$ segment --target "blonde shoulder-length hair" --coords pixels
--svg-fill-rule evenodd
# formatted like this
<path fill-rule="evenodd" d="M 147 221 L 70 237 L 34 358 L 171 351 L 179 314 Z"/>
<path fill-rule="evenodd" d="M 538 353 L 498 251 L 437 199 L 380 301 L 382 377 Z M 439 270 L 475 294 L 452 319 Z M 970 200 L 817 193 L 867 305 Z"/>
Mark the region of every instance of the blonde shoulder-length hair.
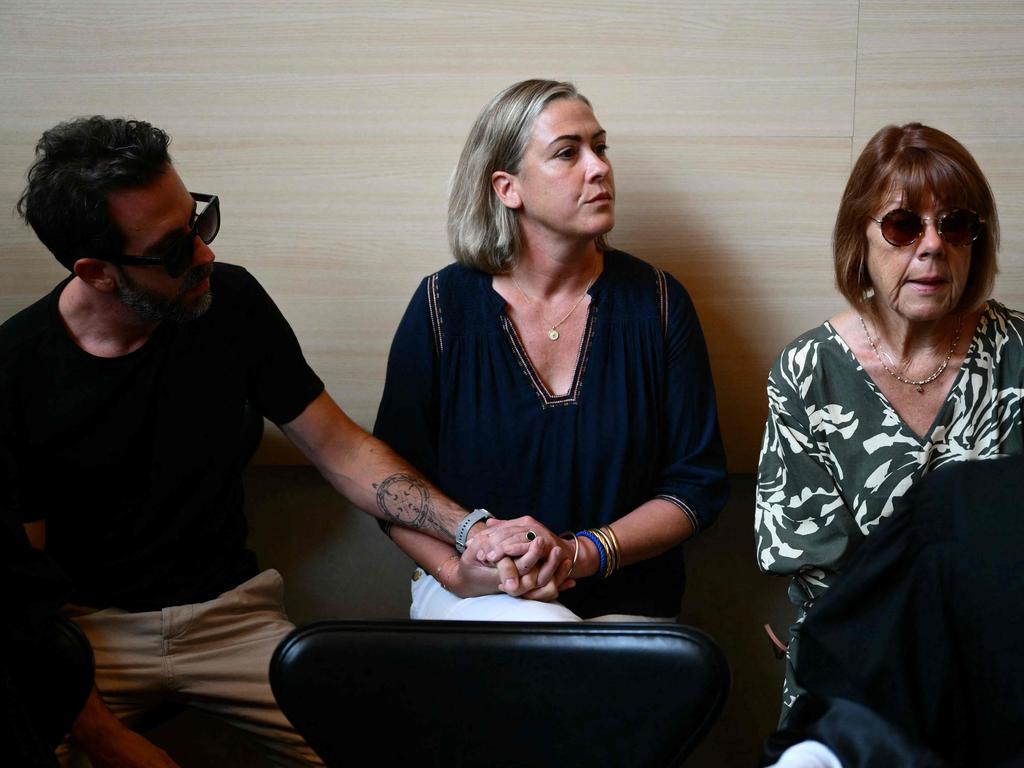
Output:
<path fill-rule="evenodd" d="M 496 95 L 480 112 L 469 133 L 453 176 L 449 198 L 447 229 L 450 248 L 455 259 L 466 266 L 491 274 L 510 272 L 518 262 L 521 247 L 517 215 L 500 201 L 492 186 L 492 175 L 499 171 L 517 174 L 536 119 L 551 102 L 561 99 L 574 99 L 591 104 L 571 83 L 538 79 L 517 82 Z M 595 241 L 599 249 L 607 250 L 607 242 L 603 234 Z"/>

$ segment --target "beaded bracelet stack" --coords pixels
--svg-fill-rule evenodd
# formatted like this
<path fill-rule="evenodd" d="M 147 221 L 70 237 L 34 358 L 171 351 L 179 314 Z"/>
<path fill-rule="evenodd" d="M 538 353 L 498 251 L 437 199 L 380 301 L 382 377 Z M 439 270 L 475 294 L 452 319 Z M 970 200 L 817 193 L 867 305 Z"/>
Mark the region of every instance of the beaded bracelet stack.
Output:
<path fill-rule="evenodd" d="M 608 525 L 597 529 L 589 529 L 579 532 L 576 536 L 584 536 L 594 543 L 598 551 L 599 557 L 598 574 L 606 579 L 620 567 L 620 545 L 614 532 Z"/>

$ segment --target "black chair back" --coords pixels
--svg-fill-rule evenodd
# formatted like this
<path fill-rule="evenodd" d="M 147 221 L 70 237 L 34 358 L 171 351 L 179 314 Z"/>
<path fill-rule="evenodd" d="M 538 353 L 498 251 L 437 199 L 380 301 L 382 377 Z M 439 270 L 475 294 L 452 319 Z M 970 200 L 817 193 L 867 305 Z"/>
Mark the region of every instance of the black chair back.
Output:
<path fill-rule="evenodd" d="M 62 617 L 47 621 L 20 621 L 0 628 L 0 712 L 0 763 L 7 765 L 56 765 L 51 754 L 72 726 L 92 690 L 94 678 L 94 659 L 92 649 L 84 634 L 72 621 Z"/>
<path fill-rule="evenodd" d="M 329 766 L 355 765 L 357 756 L 370 755 L 375 765 L 525 767 L 680 766 L 715 721 L 726 699 L 732 678 L 725 657 L 711 638 L 696 629 L 672 624 L 581 624 L 403 621 L 330 621 L 297 629 L 282 641 L 271 662 L 270 683 L 284 713 Z"/>

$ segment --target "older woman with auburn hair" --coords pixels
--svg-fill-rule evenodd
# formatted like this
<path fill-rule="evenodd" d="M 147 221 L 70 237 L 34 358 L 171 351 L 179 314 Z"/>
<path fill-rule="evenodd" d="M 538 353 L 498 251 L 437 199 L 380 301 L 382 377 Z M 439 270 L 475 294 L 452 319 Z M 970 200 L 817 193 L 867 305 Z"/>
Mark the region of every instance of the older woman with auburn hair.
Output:
<path fill-rule="evenodd" d="M 1024 452 L 1021 406 L 1024 378 L 1024 316 L 987 297 L 994 281 L 999 233 L 995 204 L 988 183 L 972 156 L 961 144 L 941 131 L 915 123 L 882 128 L 869 142 L 855 164 L 841 201 L 833 236 L 837 285 L 851 307 L 787 345 L 772 368 L 768 383 L 769 411 L 758 471 L 756 526 L 758 563 L 763 571 L 793 577 L 789 595 L 799 611 L 789 645 L 783 719 L 799 691 L 794 679 L 800 623 L 813 602 L 829 588 L 861 541 L 893 510 L 894 502 L 925 474 L 948 463 Z"/>
<path fill-rule="evenodd" d="M 682 542 L 711 524 L 726 500 L 727 482 L 705 344 L 694 308 L 682 285 L 663 272 L 606 244 L 614 223 L 615 188 L 605 132 L 587 100 L 569 83 L 531 79 L 506 88 L 483 109 L 471 130 L 455 172 L 449 204 L 448 233 L 456 263 L 424 279 L 411 302 L 394 338 L 375 432 L 456 500 L 493 518 L 468 543 L 464 553 L 398 525 L 389 529 L 392 539 L 421 566 L 414 572 L 412 617 L 435 619 L 575 620 L 605 616 L 672 618 L 679 612 L 684 580 Z M 505 582 L 494 565 L 509 567 L 512 557 L 522 580 Z"/>

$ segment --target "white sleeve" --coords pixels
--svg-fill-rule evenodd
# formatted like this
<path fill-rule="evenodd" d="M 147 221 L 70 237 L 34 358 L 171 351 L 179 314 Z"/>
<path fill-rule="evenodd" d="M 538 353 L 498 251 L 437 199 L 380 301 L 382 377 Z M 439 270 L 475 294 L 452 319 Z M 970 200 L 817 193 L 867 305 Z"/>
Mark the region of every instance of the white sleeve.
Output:
<path fill-rule="evenodd" d="M 767 768 L 843 768 L 842 764 L 834 753 L 822 743 L 815 741 L 804 741 L 789 747 L 781 756 L 778 762 Z"/>

